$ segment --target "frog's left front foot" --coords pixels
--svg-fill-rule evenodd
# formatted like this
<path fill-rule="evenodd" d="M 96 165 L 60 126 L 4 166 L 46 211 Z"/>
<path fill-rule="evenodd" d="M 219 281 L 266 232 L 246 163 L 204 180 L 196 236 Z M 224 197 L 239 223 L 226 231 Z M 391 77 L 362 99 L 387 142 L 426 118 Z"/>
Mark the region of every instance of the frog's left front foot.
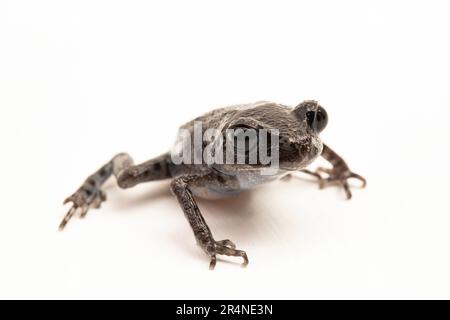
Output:
<path fill-rule="evenodd" d="M 351 171 L 346 163 L 339 155 L 326 145 L 324 143 L 323 150 L 321 156 L 326 160 L 331 163 L 333 167 L 332 169 L 324 168 L 318 168 L 316 172 L 312 172 L 308 170 L 300 170 L 303 172 L 314 176 L 319 179 L 319 186 L 321 189 L 328 185 L 338 185 L 342 186 L 346 194 L 347 199 L 351 199 L 352 195 L 348 181 L 351 178 L 359 180 L 362 182 L 362 189 L 366 186 L 367 182 L 362 176 Z M 322 175 L 324 173 L 328 176 L 324 178 Z"/>
<path fill-rule="evenodd" d="M 362 182 L 361 188 L 364 188 L 367 184 L 367 180 L 360 175 L 355 173 L 351 172 L 348 167 L 342 168 L 334 168 L 332 169 L 320 167 L 314 172 L 307 170 L 302 170 L 300 171 L 314 176 L 318 178 L 319 185 L 320 189 L 322 189 L 329 185 L 338 185 L 342 186 L 346 194 L 347 199 L 351 199 L 352 195 L 348 181 L 350 179 L 356 179 Z M 321 176 L 324 172 L 328 176 L 326 177 Z"/>

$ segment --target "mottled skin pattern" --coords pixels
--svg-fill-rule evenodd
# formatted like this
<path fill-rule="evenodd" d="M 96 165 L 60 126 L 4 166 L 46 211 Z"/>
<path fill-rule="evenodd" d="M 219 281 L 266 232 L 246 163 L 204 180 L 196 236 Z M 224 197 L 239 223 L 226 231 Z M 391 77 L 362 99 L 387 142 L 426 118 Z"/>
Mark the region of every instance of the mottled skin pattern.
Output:
<path fill-rule="evenodd" d="M 90 208 L 99 208 L 102 202 L 107 199 L 101 188 L 104 182 L 111 176 L 115 177 L 120 188 L 130 188 L 140 183 L 166 179 L 172 179 L 171 190 L 178 201 L 193 231 L 198 244 L 210 258 L 210 269 L 215 268 L 217 255 L 225 255 L 242 257 L 244 266 L 248 264 L 247 254 L 243 251 L 237 250 L 235 244 L 229 240 L 216 241 L 204 219 L 195 201 L 195 196 L 212 198 L 238 194 L 243 190 L 284 177 L 289 177 L 291 172 L 301 171 L 317 177 L 321 188 L 329 184 L 337 184 L 342 186 L 348 199 L 352 198 L 347 179 L 354 178 L 360 180 L 365 187 L 366 182 L 364 178 L 352 172 L 342 158 L 320 141 L 319 134 L 327 124 L 326 111 L 314 101 L 305 101 L 294 108 L 275 103 L 262 101 L 256 103 L 227 107 L 212 111 L 180 127 L 193 132 L 194 121 L 201 121 L 204 129 L 213 128 L 225 133 L 228 128 L 279 129 L 279 170 L 270 176 L 260 174 L 266 166 L 259 164 L 187 164 L 175 165 L 172 161 L 170 152 L 138 165 L 134 165 L 132 158 L 127 154 L 123 153 L 117 155 L 99 170 L 87 178 L 80 188 L 64 202 L 74 203 L 60 225 L 61 231 L 76 212 L 83 218 Z M 332 168 L 319 168 L 317 173 L 304 169 L 320 155 L 332 164 Z M 184 138 L 180 135 L 176 144 L 182 143 Z M 321 176 L 325 173 L 326 177 Z"/>

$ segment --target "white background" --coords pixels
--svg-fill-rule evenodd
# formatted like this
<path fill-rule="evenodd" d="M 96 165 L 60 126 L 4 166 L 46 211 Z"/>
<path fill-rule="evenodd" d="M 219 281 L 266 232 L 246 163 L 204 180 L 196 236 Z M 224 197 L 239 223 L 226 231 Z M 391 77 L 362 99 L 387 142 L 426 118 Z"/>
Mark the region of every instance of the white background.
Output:
<path fill-rule="evenodd" d="M 450 266 L 449 154 L 450 81 L 449 8 L 444 1 L 316 1 L 312 2 L 286 1 L 35 1 L 0 1 L 0 139 L 1 143 L 0 224 L 0 298 L 416 298 L 450 298 Z M 240 260 L 224 257 L 213 272 L 208 270 L 208 259 L 198 247 L 180 208 L 168 191 L 168 182 L 150 183 L 125 191 L 116 188 L 113 179 L 106 185 L 109 200 L 100 211 L 91 211 L 85 220 L 74 219 L 62 234 L 56 228 L 68 208 L 61 204 L 88 175 L 120 151 L 130 152 L 139 163 L 170 149 L 179 125 L 215 107 L 264 100 L 294 105 L 305 99 L 318 99 L 327 110 L 331 121 L 321 137 L 347 160 L 353 170 L 368 178 L 368 189 L 353 189 L 354 199 L 346 202 L 342 190 L 333 187 L 320 192 L 316 184 L 304 179 L 269 184 L 232 200 L 199 202 L 216 239 L 230 238 L 249 254 L 250 264 L 245 270 L 239 267 Z"/>

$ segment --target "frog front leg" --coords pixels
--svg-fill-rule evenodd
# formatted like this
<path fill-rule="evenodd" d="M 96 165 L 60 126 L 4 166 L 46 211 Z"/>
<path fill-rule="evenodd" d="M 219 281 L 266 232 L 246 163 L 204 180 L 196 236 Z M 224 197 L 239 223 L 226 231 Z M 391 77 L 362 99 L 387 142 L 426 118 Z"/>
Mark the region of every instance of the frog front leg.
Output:
<path fill-rule="evenodd" d="M 193 175 L 186 175 L 174 179 L 171 184 L 171 191 L 176 197 L 194 233 L 197 242 L 200 246 L 210 258 L 210 269 L 213 270 L 216 264 L 216 255 L 222 255 L 242 257 L 244 261 L 243 266 L 247 265 L 249 261 L 245 251 L 236 250 L 234 243 L 229 240 L 216 241 L 213 236 L 201 213 L 193 196 L 191 189 L 205 184 L 209 179 L 213 180 L 217 178 L 212 175 L 205 175 L 201 176 Z"/>
<path fill-rule="evenodd" d="M 362 189 L 367 185 L 366 179 L 362 177 L 362 176 L 351 171 L 345 161 L 339 155 L 326 145 L 324 143 L 323 150 L 321 156 L 333 165 L 332 169 L 328 168 L 319 167 L 316 172 L 312 172 L 309 170 L 302 170 L 300 171 L 314 176 L 318 178 L 319 183 L 319 187 L 322 189 L 328 185 L 338 185 L 342 186 L 346 194 L 347 199 L 351 199 L 352 195 L 348 181 L 351 178 L 359 180 L 362 182 Z M 327 176 L 325 177 L 321 176 L 324 172 Z"/>

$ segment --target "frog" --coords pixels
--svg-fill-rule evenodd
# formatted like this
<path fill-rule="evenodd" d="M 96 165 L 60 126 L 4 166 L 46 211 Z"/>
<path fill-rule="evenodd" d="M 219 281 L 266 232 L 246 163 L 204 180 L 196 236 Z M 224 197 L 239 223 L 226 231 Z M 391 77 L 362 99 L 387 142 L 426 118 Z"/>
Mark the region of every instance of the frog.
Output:
<path fill-rule="evenodd" d="M 107 198 L 102 186 L 109 178 L 114 177 L 119 188 L 128 189 L 142 183 L 164 180 L 170 180 L 170 190 L 178 202 L 192 230 L 197 243 L 209 259 L 209 269 L 215 269 L 218 256 L 240 257 L 243 261 L 241 266 L 247 266 L 249 261 L 246 251 L 237 249 L 235 243 L 229 239 L 216 240 L 197 204 L 197 198 L 217 198 L 235 196 L 250 189 L 279 179 L 288 180 L 297 173 L 303 173 L 314 177 L 321 189 L 331 185 L 340 186 L 344 191 L 347 199 L 351 199 L 352 195 L 349 179 L 359 180 L 363 189 L 367 184 L 366 178 L 352 171 L 342 157 L 321 140 L 320 134 L 328 124 L 328 113 L 316 100 L 306 100 L 295 106 L 286 105 L 269 101 L 263 101 L 218 108 L 192 120 L 181 126 L 174 148 L 157 157 L 135 165 L 133 158 L 127 153 L 119 153 L 87 178 L 77 190 L 65 200 L 63 204 L 72 203 L 59 226 L 59 230 L 64 230 L 68 222 L 76 215 L 83 219 L 90 209 L 98 209 Z M 195 154 L 202 153 L 211 145 L 222 146 L 218 150 L 224 154 L 231 151 L 236 152 L 236 145 L 226 143 L 251 130 L 265 133 L 256 137 L 256 145 L 261 145 L 268 153 L 277 155 L 276 167 L 268 170 L 268 163 L 259 161 L 248 162 L 248 149 L 251 143 L 243 144 L 243 161 L 233 161 L 229 163 L 197 161 L 179 161 L 180 145 L 189 146 L 194 151 L 184 159 L 192 160 Z M 210 139 L 210 144 L 203 142 L 197 145 L 187 139 L 193 135 L 198 122 L 206 129 L 215 129 L 216 135 Z M 307 168 L 319 157 L 325 159 L 332 167 L 319 167 L 314 171 Z M 271 143 L 263 143 L 263 135 L 267 137 L 270 132 Z"/>

